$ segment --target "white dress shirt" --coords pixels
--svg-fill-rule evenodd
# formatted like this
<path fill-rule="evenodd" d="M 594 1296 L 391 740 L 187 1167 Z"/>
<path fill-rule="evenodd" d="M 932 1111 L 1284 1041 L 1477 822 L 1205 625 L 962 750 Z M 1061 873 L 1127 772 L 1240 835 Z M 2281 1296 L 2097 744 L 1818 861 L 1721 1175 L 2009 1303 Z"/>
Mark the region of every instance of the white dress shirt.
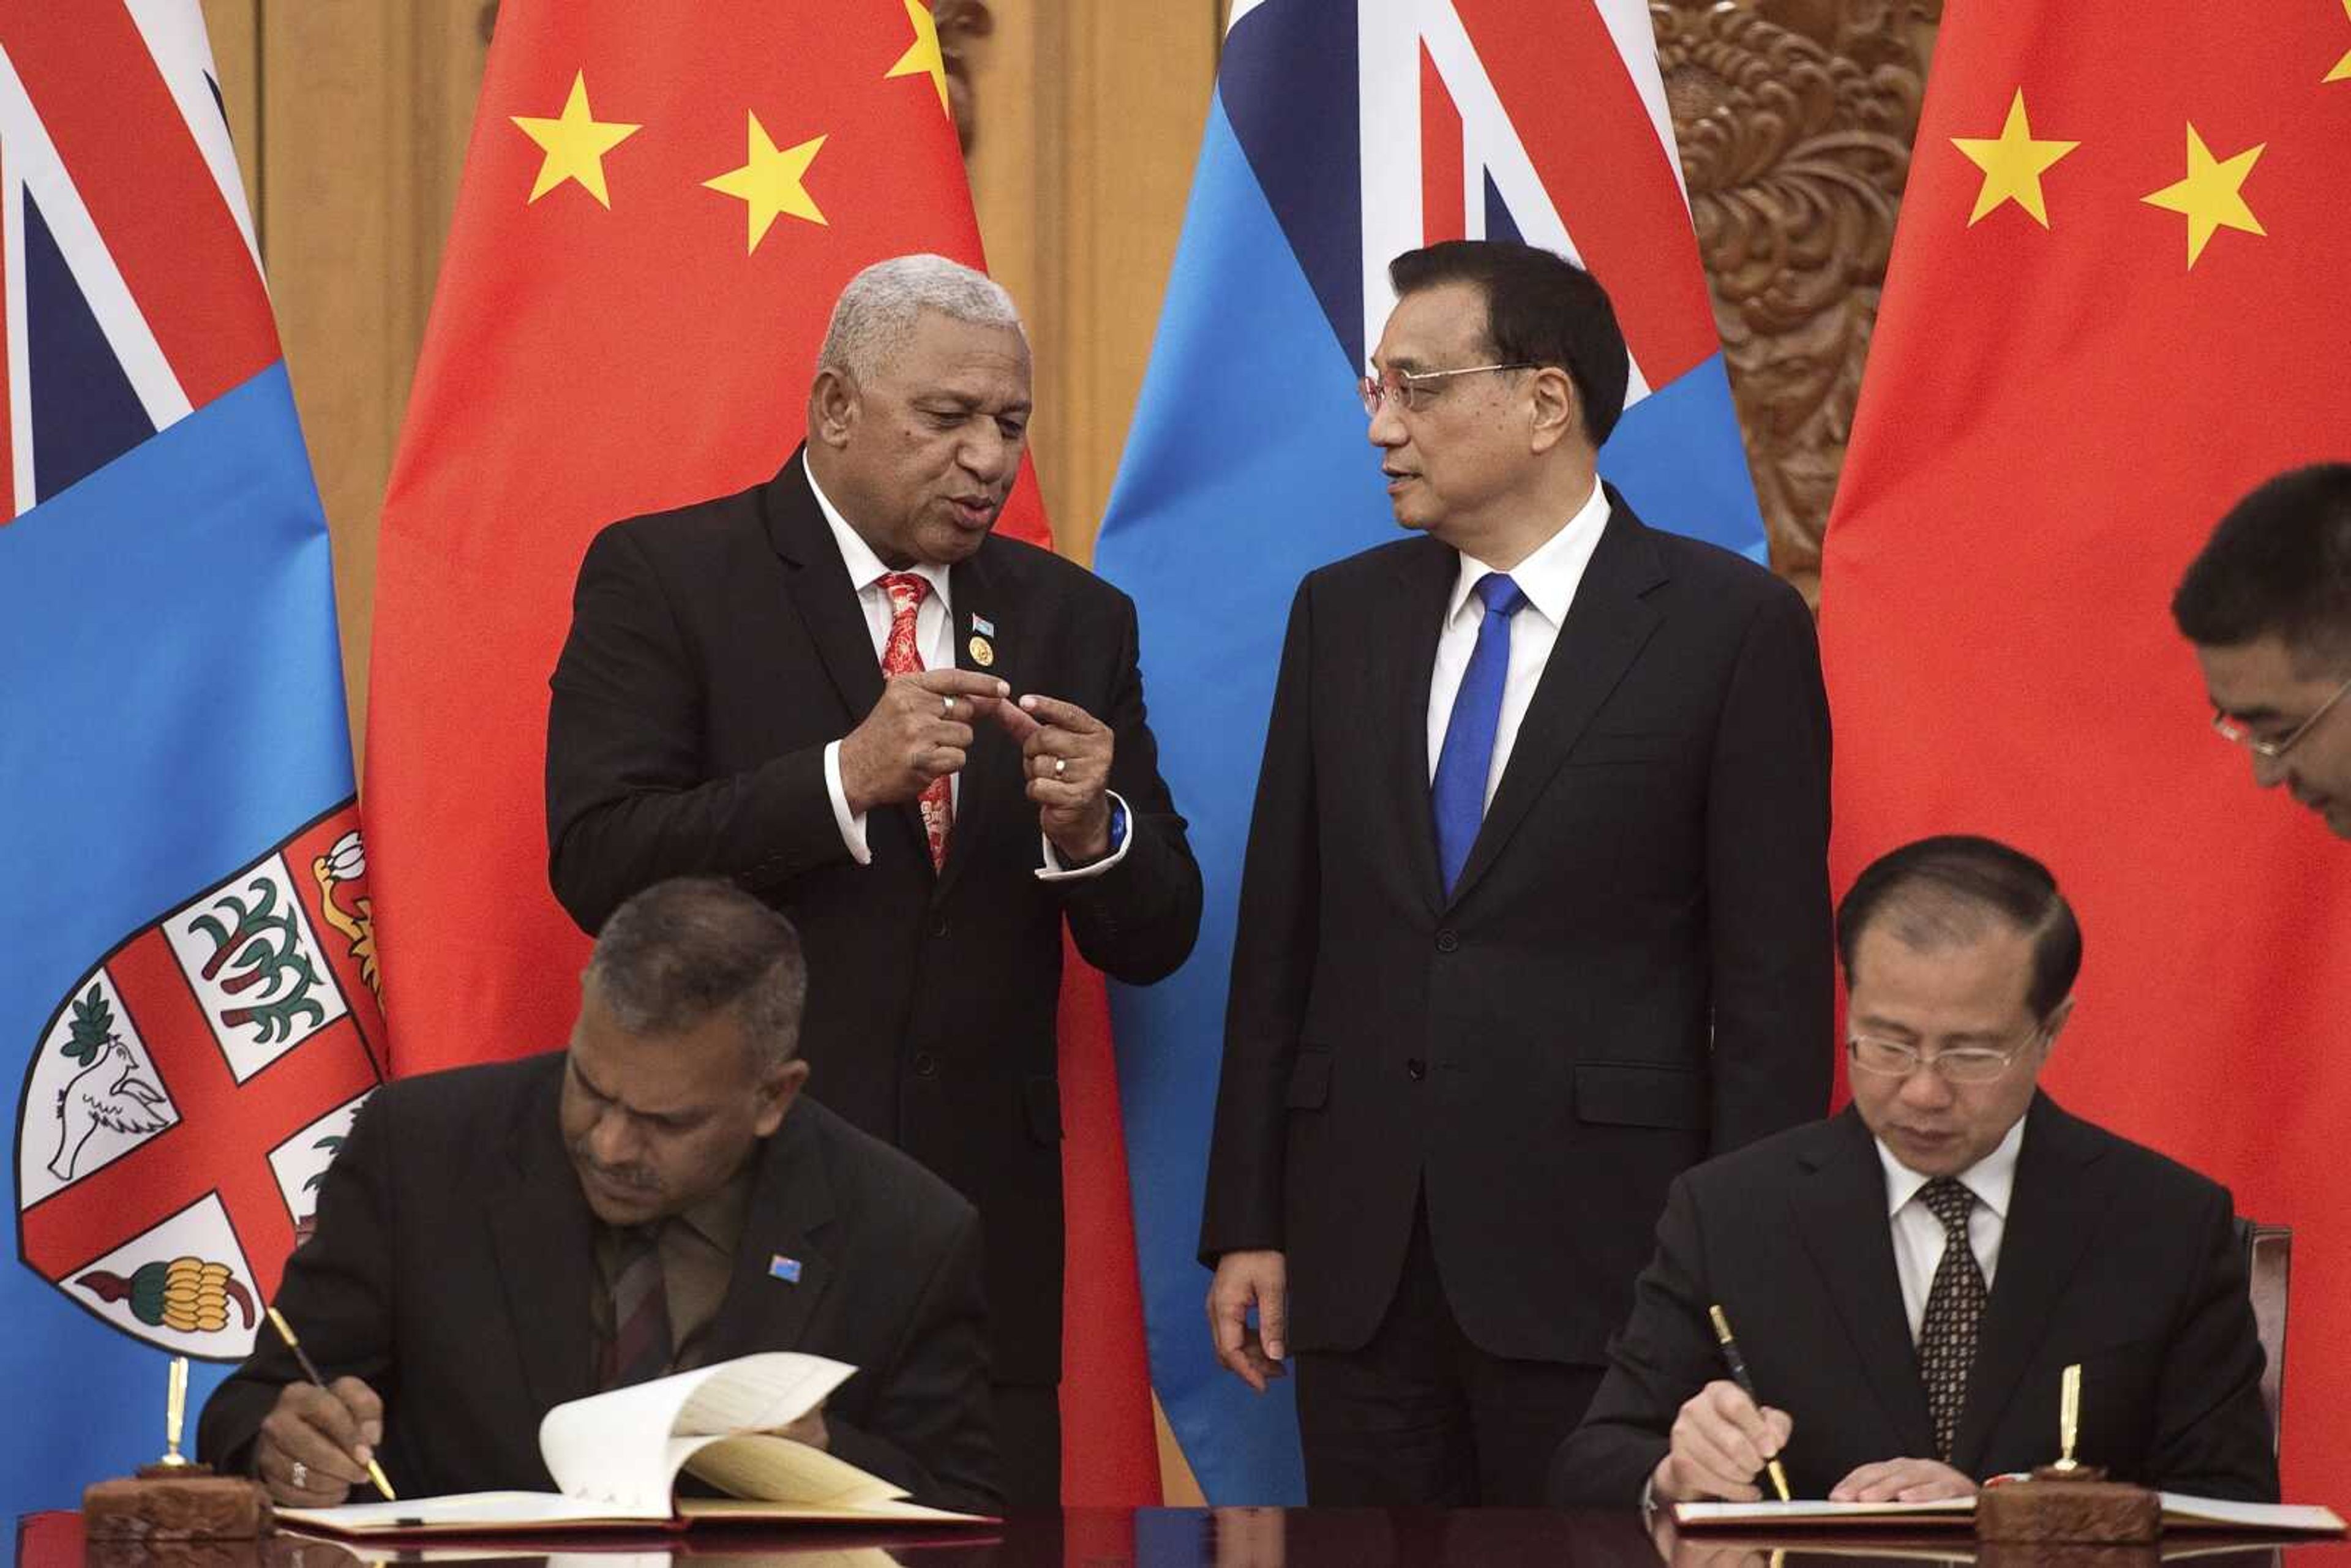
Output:
<path fill-rule="evenodd" d="M 1516 737 L 1563 622 L 1605 525 L 1610 510 L 1604 490 L 1595 480 L 1590 497 L 1553 535 L 1508 573 L 1527 599 L 1511 622 L 1511 637 L 1500 712 L 1484 798 L 1489 806 L 1510 755 Z M 1427 767 L 1432 784 L 1453 708 L 1487 610 L 1472 589 L 1494 569 L 1464 552 L 1461 557 L 1434 659 L 1426 720 Z"/>
<path fill-rule="evenodd" d="M 877 665 L 883 656 L 895 612 L 882 580 L 893 572 L 831 503 L 803 457 L 803 469 L 810 490 L 831 530 L 866 620 Z M 930 585 L 916 612 L 915 648 L 925 670 L 955 667 L 954 622 L 950 599 L 950 573 L 946 567 L 924 561 L 907 569 Z M 865 837 L 866 813 L 851 811 L 839 764 L 841 740 L 828 743 L 823 754 L 824 778 L 836 824 L 854 862 L 870 864 L 871 852 Z M 1118 834 L 1108 855 L 1081 868 L 1067 870 L 1056 848 L 1042 834 L 1045 862 L 1035 873 L 1042 880 L 1062 880 L 1101 875 L 1123 858 L 1131 837 L 1131 821 L 1123 800 L 1113 791 L 1106 791 L 1128 830 Z M 960 807 L 960 773 L 950 776 L 951 800 Z"/>
<path fill-rule="evenodd" d="M 1876 1146 L 1885 1173 L 1894 1256 L 1914 1344 L 1920 1332 L 1933 1278 L 1941 1261 L 1948 1238 L 1943 1225 L 1917 1197 L 1931 1178 L 1903 1166 L 1880 1140 Z M 1994 1281 L 2024 1126 L 2022 1115 L 1992 1152 L 1957 1176 L 1978 1200 L 1970 1212 L 1969 1239 L 1989 1291 Z"/>

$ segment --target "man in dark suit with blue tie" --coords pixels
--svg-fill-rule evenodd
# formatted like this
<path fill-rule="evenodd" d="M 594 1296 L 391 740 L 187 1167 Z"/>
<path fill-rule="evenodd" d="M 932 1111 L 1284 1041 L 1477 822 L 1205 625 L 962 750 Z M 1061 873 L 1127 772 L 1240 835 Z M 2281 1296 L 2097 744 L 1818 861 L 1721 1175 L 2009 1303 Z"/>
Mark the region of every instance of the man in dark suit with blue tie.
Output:
<path fill-rule="evenodd" d="M 1201 1251 L 1217 1270 L 1207 1310 L 1221 1360 L 1257 1388 L 1295 1351 L 1309 1494 L 1315 1503 L 1534 1503 L 1547 1461 L 1590 1400 L 1670 1180 L 1697 1161 L 1823 1113 L 1831 1072 L 1831 924 L 1825 866 L 1829 729 L 1814 633 L 1802 598 L 1761 569 L 1724 550 L 1646 528 L 1594 469 L 1627 385 L 1626 347 L 1600 285 L 1562 257 L 1515 243 L 1456 241 L 1399 256 L 1390 269 L 1398 296 L 1364 392 L 1402 539 L 1311 573 L 1295 597 L 1247 856 Z"/>

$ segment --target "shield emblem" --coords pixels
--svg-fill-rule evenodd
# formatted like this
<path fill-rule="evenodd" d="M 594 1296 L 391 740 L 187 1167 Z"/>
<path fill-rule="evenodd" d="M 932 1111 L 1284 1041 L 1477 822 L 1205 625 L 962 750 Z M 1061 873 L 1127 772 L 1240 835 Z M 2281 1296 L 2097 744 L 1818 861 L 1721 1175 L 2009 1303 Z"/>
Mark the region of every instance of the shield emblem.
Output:
<path fill-rule="evenodd" d="M 237 872 L 122 939 L 72 986 L 43 1030 L 19 1103 L 16 1150 L 20 1259 L 72 1301 L 115 1328 L 172 1354 L 234 1362 L 249 1354 L 260 1309 L 276 1292 L 284 1260 L 311 1220 L 318 1184 L 363 1099 L 381 1081 L 383 1047 L 371 916 L 355 802 L 347 800 Z"/>

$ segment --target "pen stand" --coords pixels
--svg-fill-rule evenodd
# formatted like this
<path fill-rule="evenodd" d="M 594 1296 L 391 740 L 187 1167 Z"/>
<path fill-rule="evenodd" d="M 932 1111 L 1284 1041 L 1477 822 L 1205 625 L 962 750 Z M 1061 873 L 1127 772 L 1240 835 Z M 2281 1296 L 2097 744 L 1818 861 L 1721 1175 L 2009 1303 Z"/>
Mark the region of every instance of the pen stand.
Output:
<path fill-rule="evenodd" d="M 2042 1466 L 2026 1480 L 1987 1487 L 1979 1494 L 1974 1518 L 1976 1536 L 1986 1542 L 2029 1544 L 2133 1545 L 2155 1542 L 2161 1533 L 2161 1502 L 2156 1492 L 2134 1486 L 2106 1481 L 2102 1469 L 2079 1466 L 2066 1471 Z"/>
<path fill-rule="evenodd" d="M 273 1512 L 266 1491 L 251 1479 L 214 1475 L 206 1465 L 185 1464 L 143 1466 L 136 1476 L 99 1481 L 85 1489 L 82 1500 L 85 1539 L 90 1542 L 159 1542 L 253 1539 L 270 1532 Z"/>

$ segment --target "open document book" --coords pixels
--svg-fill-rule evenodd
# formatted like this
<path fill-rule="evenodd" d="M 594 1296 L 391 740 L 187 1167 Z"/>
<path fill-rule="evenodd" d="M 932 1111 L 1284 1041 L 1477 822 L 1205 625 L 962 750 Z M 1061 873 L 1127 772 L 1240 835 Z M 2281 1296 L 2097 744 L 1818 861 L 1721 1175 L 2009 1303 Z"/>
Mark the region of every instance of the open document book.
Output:
<path fill-rule="evenodd" d="M 763 1353 L 565 1403 L 550 1410 L 540 1424 L 538 1446 L 559 1492 L 493 1491 L 313 1509 L 279 1508 L 277 1518 L 290 1524 L 347 1535 L 661 1526 L 716 1518 L 765 1521 L 954 1522 L 979 1518 L 915 1505 L 900 1488 L 816 1448 L 775 1434 L 815 1408 L 856 1369 L 826 1358 L 794 1353 Z M 678 1498 L 674 1490 L 682 1471 L 729 1495 Z"/>
<path fill-rule="evenodd" d="M 1743 1531 L 1774 1529 L 1803 1531 L 1850 1525 L 1884 1529 L 1966 1528 L 1971 1525 L 1975 1499 L 1970 1498 L 1920 1502 L 1846 1503 L 1820 1500 L 1736 1502 L 1680 1502 L 1673 1505 L 1674 1522 L 1682 1530 L 1732 1529 Z M 2202 1529 L 2341 1535 L 2346 1522 L 2326 1507 L 2252 1503 L 2160 1492 L 2165 1529 Z"/>

